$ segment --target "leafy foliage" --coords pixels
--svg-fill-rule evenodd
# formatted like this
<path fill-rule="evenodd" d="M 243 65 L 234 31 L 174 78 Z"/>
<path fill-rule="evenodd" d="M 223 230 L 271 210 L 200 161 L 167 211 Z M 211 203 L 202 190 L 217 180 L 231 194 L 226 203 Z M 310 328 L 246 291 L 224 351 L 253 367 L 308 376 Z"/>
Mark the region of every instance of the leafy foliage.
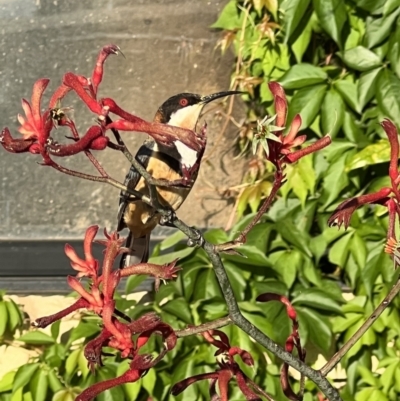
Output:
<path fill-rule="evenodd" d="M 233 86 L 248 91 L 248 119 L 241 131 L 238 142 L 242 152 L 247 152 L 253 139 L 252 128 L 261 116 L 273 115 L 272 99 L 266 85 L 272 80 L 281 82 L 290 100 L 289 124 L 296 113 L 302 116 L 302 130 L 311 139 L 330 133 L 334 142 L 320 153 L 304 159 L 286 169 L 287 182 L 281 190 L 282 197 L 268 214 L 271 220 L 279 219 L 280 236 L 270 243 L 266 253 L 271 266 L 278 271 L 279 287 L 284 283 L 291 296 L 299 293 L 298 286 L 316 287 L 327 294 L 327 287 L 339 297 L 343 289 L 355 298 L 342 307 L 343 315 L 326 321 L 328 326 L 317 331 L 335 339 L 333 346 L 338 346 L 351 336 L 387 293 L 397 276 L 393 271 L 393 264 L 382 251 L 388 225 L 388 215 L 381 206 L 372 206 L 358 211 L 352 216 L 350 229 L 345 233 L 326 228 L 326 217 L 343 199 L 376 190 L 388 184 L 387 171 L 391 148 L 378 123 L 385 117 L 390 117 L 396 125 L 400 124 L 399 94 L 400 76 L 399 40 L 400 26 L 400 4 L 399 0 L 383 1 L 316 0 L 276 1 L 248 1 L 230 0 L 213 27 L 224 30 L 220 46 L 224 52 L 231 44 L 238 59 L 233 77 Z M 349 379 L 342 391 L 344 400 L 365 400 L 369 397 L 385 400 L 397 400 L 400 394 L 396 381 L 400 374 L 398 364 L 382 361 L 397 353 L 399 328 L 396 309 L 400 302 L 395 299 L 395 307 L 384 314 L 342 363 Z M 252 176 L 245 177 L 248 192 L 259 195 L 250 199 L 254 205 L 263 193 L 253 190 L 270 181 L 269 167 L 261 164 L 256 155 L 250 162 L 253 169 Z M 242 193 L 238 200 L 238 215 L 248 212 L 249 198 Z M 296 239 L 302 238 L 303 244 L 289 241 L 287 231 L 293 232 L 293 226 L 297 231 Z M 310 314 L 303 314 L 310 319 L 303 326 L 312 328 Z M 291 225 L 290 230 L 283 229 L 282 221 Z M 253 166 L 261 166 L 256 173 Z"/>

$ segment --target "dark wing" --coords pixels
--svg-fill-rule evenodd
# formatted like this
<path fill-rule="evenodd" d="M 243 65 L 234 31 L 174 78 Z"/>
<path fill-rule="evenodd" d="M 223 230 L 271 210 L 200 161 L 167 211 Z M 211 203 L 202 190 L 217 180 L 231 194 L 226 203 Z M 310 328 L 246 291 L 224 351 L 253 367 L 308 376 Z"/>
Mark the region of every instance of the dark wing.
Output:
<path fill-rule="evenodd" d="M 132 195 L 131 195 L 125 191 L 121 191 L 120 196 L 119 207 L 117 219 L 118 220 L 117 231 L 120 231 L 127 226 L 124 221 L 124 216 L 126 207 L 128 203 L 136 198 Z M 148 163 L 149 159 L 153 152 L 154 141 L 146 141 L 139 149 L 135 157 L 136 160 L 141 163 L 144 168 L 147 168 Z M 126 176 L 124 181 L 124 185 L 131 189 L 135 189 L 137 185 L 140 180 L 141 176 L 134 166 L 131 167 Z"/>

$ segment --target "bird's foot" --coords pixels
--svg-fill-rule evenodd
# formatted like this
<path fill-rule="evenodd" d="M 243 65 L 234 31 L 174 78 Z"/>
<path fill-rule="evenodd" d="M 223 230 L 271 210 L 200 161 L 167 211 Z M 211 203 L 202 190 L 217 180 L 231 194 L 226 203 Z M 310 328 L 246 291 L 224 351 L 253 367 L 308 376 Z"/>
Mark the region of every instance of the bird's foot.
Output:
<path fill-rule="evenodd" d="M 204 238 L 200 230 L 196 229 L 195 227 L 191 227 L 192 231 L 196 232 L 195 233 L 195 235 L 187 240 L 187 245 L 190 247 L 197 247 L 195 246 L 202 247 L 205 242 Z"/>
<path fill-rule="evenodd" d="M 174 220 L 176 215 L 175 212 L 171 209 L 164 211 L 166 212 L 165 214 L 161 216 L 159 223 L 160 225 L 170 227 L 175 227 L 175 225 L 173 223 Z"/>

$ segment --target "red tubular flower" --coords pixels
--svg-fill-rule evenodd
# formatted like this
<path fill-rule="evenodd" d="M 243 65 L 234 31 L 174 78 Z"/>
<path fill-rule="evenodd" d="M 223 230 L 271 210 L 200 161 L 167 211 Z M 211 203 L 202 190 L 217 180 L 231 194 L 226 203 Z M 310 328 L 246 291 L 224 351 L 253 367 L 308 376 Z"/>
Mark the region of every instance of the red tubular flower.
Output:
<path fill-rule="evenodd" d="M 172 387 L 171 392 L 174 395 L 178 395 L 190 385 L 200 380 L 210 379 L 210 395 L 212 400 L 228 400 L 228 394 L 229 382 L 234 377 L 239 387 L 246 400 L 261 400 L 260 396 L 255 392 L 268 396 L 264 391 L 256 387 L 252 381 L 243 373 L 239 366 L 234 360 L 234 356 L 238 355 L 247 366 L 254 366 L 254 361 L 250 353 L 238 347 L 231 347 L 228 336 L 223 332 L 219 330 L 209 330 L 200 334 L 210 343 L 217 347 L 216 356 L 223 354 L 226 360 L 217 363 L 220 368 L 214 372 L 193 376 L 185 379 L 177 383 Z M 216 392 L 216 384 L 218 384 L 219 396 Z"/>
<path fill-rule="evenodd" d="M 49 79 L 40 79 L 35 82 L 32 89 L 31 103 L 24 99 L 22 101 L 22 107 L 26 116 L 18 115 L 18 120 L 21 124 L 19 131 L 23 136 L 23 138 L 17 139 L 13 138 L 6 127 L 2 132 L 0 138 L 0 142 L 5 149 L 6 150 L 13 153 L 18 153 L 30 151 L 32 153 L 41 153 L 43 150 L 50 136 L 50 133 L 53 127 L 53 122 L 48 109 L 42 115 L 41 108 L 41 101 L 44 91 L 49 83 Z"/>
<path fill-rule="evenodd" d="M 328 220 L 328 225 L 331 226 L 336 225 L 340 228 L 343 223 L 346 229 L 347 229 L 350 223 L 351 217 L 355 210 L 361 206 L 367 204 L 385 204 L 389 199 L 392 189 L 387 187 L 383 187 L 380 191 L 374 193 L 348 199 L 340 204 L 333 213 Z"/>
<path fill-rule="evenodd" d="M 279 294 L 271 293 L 266 293 L 259 295 L 256 299 L 257 301 L 262 302 L 268 302 L 273 300 L 276 301 L 283 303 L 286 307 L 288 317 L 293 321 L 297 320 L 297 315 L 295 310 L 289 300 L 284 296 Z"/>
<path fill-rule="evenodd" d="M 12 137 L 8 128 L 4 128 L 0 135 L 0 142 L 4 149 L 12 153 L 21 153 L 26 152 L 31 150 L 34 145 L 35 139 L 32 138 L 30 139 L 14 138 Z M 36 153 L 35 151 L 31 153 Z"/>
<path fill-rule="evenodd" d="M 51 129 L 53 128 L 53 123 L 49 115 L 49 110 L 46 110 L 42 115 L 41 110 L 41 101 L 44 91 L 48 85 L 50 79 L 39 79 L 34 84 L 32 92 L 31 103 L 30 103 L 24 99 L 22 101 L 22 106 L 25 113 L 25 118 L 19 114 L 18 119 L 21 125 L 19 131 L 24 137 L 24 139 L 36 139 L 40 145 L 44 146 L 49 137 Z"/>
<path fill-rule="evenodd" d="M 176 127 L 166 124 L 152 122 L 148 122 L 140 118 L 129 113 L 118 106 L 113 99 L 107 98 L 103 98 L 101 102 L 105 110 L 122 118 L 122 120 L 117 120 L 107 125 L 106 129 L 114 128 L 123 131 L 131 131 L 144 132 L 153 137 L 157 141 L 167 145 L 167 146 L 178 140 L 185 144 L 193 150 L 199 151 L 204 149 L 204 139 L 202 133 L 193 135 L 192 131 L 182 128 Z"/>
<path fill-rule="evenodd" d="M 94 399 L 98 394 L 116 386 L 122 385 L 122 384 L 135 382 L 141 378 L 145 373 L 148 369 L 152 367 L 152 357 L 149 355 L 137 355 L 133 360 L 130 366 L 130 369 L 120 376 L 112 379 L 102 381 L 91 386 L 87 389 L 82 392 L 74 401 L 89 401 Z"/>
<path fill-rule="evenodd" d="M 127 277 L 133 275 L 147 275 L 152 276 L 156 279 L 155 282 L 155 290 L 158 291 L 160 284 L 160 280 L 169 280 L 177 278 L 177 273 L 182 269 L 175 266 L 179 259 L 175 259 L 175 260 L 169 263 L 163 265 L 159 265 L 150 263 L 142 263 L 126 267 L 120 271 L 122 277 Z"/>
<path fill-rule="evenodd" d="M 389 175 L 393 183 L 398 177 L 399 175 L 398 169 L 399 147 L 398 134 L 397 129 L 393 123 L 389 119 L 385 119 L 381 124 L 388 137 L 389 142 L 391 150 L 389 170 Z"/>
<path fill-rule="evenodd" d="M 66 244 L 64 250 L 66 255 L 71 261 L 71 267 L 79 272 L 77 277 L 83 277 L 85 276 L 94 278 L 96 276 L 98 271 L 98 261 L 93 257 L 92 250 L 92 244 L 97 233 L 99 227 L 96 225 L 89 227 L 86 231 L 84 241 L 84 250 L 85 260 L 81 259 L 71 245 Z"/>
<path fill-rule="evenodd" d="M 275 126 L 270 125 L 273 120 L 273 116 L 269 119 L 265 119 L 259 123 L 259 127 L 258 132 L 255 137 L 255 141 L 267 141 L 263 145 L 266 150 L 267 155 L 267 159 L 277 166 L 281 166 L 284 163 L 293 163 L 303 157 L 327 146 L 331 143 L 331 139 L 329 135 L 324 137 L 307 147 L 293 152 L 293 149 L 303 144 L 307 140 L 306 135 L 298 135 L 302 122 L 300 115 L 296 115 L 290 125 L 286 135 L 283 134 L 286 122 L 288 111 L 288 106 L 284 90 L 280 84 L 276 82 L 270 82 L 268 85 L 274 99 L 274 104 L 276 113 Z"/>

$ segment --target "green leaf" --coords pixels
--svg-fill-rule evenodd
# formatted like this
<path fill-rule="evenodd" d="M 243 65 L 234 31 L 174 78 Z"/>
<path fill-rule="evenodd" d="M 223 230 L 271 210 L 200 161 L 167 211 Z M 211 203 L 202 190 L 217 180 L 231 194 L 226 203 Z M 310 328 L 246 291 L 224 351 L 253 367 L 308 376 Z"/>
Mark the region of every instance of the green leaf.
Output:
<path fill-rule="evenodd" d="M 34 374 L 39 367 L 39 363 L 34 363 L 32 364 L 27 364 L 22 366 L 17 370 L 14 381 L 13 385 L 13 389 L 12 392 L 14 393 L 19 389 L 23 387 L 28 384 Z"/>
<path fill-rule="evenodd" d="M 97 333 L 99 333 L 101 329 L 98 324 L 81 321 L 78 325 L 78 326 L 72 329 L 67 345 L 69 346 L 70 344 L 76 340 L 83 338 L 88 338 L 92 336 Z"/>
<path fill-rule="evenodd" d="M 350 249 L 351 243 L 352 233 L 346 233 L 346 234 L 339 239 L 339 240 L 334 243 L 329 252 L 328 258 L 331 263 L 339 266 L 344 268 L 346 261 Z"/>
<path fill-rule="evenodd" d="M 284 42 L 287 43 L 293 33 L 299 24 L 303 17 L 309 5 L 310 0 L 287 0 L 282 3 L 281 8 L 284 12 L 284 19 L 285 37 Z"/>
<path fill-rule="evenodd" d="M 126 394 L 126 399 L 132 400 L 136 400 L 139 394 L 141 387 L 141 382 L 140 380 L 135 382 L 125 384 L 122 386 L 125 394 Z M 120 362 L 119 362 L 116 373 L 118 377 L 119 376 L 126 372 L 129 368 L 129 362 L 128 360 L 124 360 Z"/>
<path fill-rule="evenodd" d="M 156 374 L 154 369 L 150 369 L 146 375 L 142 378 L 142 386 L 145 388 L 149 395 L 152 395 L 153 393 L 156 382 Z"/>
<path fill-rule="evenodd" d="M 216 22 L 211 25 L 211 28 L 218 28 L 226 30 L 233 30 L 241 28 L 241 24 L 236 1 L 234 0 L 229 1 L 220 14 Z"/>
<path fill-rule="evenodd" d="M 280 257 L 274 262 L 273 267 L 279 274 L 283 281 L 286 285 L 289 289 L 293 284 L 295 280 L 297 271 L 301 266 L 302 257 L 301 253 L 296 250 L 291 251 L 283 251 L 279 253 Z"/>
<path fill-rule="evenodd" d="M 67 375 L 70 377 L 75 373 L 78 368 L 78 362 L 81 351 L 81 349 L 77 349 L 73 351 L 72 351 L 70 355 L 68 357 L 65 363 L 65 367 Z"/>
<path fill-rule="evenodd" d="M 359 102 L 361 109 L 375 96 L 376 88 L 376 83 L 378 75 L 382 68 L 377 68 L 366 72 L 362 73 L 358 82 L 358 92 Z"/>
<path fill-rule="evenodd" d="M 178 230 L 176 232 L 166 238 L 159 244 L 160 248 L 160 251 L 163 251 L 172 247 L 180 242 L 184 241 L 186 239 L 186 235 L 182 232 Z"/>
<path fill-rule="evenodd" d="M 364 269 L 363 269 L 361 277 L 365 286 L 368 296 L 372 299 L 374 285 L 377 278 L 380 275 L 382 267 L 385 261 L 389 256 L 384 252 L 382 247 L 379 246 L 369 253 L 367 262 Z"/>
<path fill-rule="evenodd" d="M 300 114 L 302 119 L 302 124 L 301 129 L 308 128 L 315 118 L 319 111 L 324 97 L 326 92 L 326 85 L 316 85 L 301 89 L 296 92 L 292 98 L 289 109 L 287 121 L 291 122 L 296 114 Z"/>
<path fill-rule="evenodd" d="M 400 20 L 397 21 L 397 22 L 395 31 L 391 34 L 389 42 L 389 50 L 387 56 L 390 62 L 390 67 L 392 71 L 396 73 L 397 77 L 399 77 L 400 79 Z"/>
<path fill-rule="evenodd" d="M 360 123 L 356 121 L 354 115 L 350 112 L 346 110 L 344 114 L 343 129 L 346 137 L 349 141 L 357 144 L 363 146 L 363 142 L 366 140 L 365 136 L 364 131 L 361 127 Z M 347 140 L 345 144 L 352 145 Z"/>
<path fill-rule="evenodd" d="M 324 208 L 331 204 L 333 201 L 337 200 L 338 196 L 343 189 L 347 186 L 349 182 L 347 174 L 345 172 L 345 165 L 347 156 L 347 152 L 343 154 L 342 153 L 341 157 L 330 165 L 328 170 L 325 174 L 323 180 L 323 185 L 324 191 L 322 200 L 324 201 L 323 208 Z"/>
<path fill-rule="evenodd" d="M 386 16 L 390 14 L 390 13 L 400 7 L 400 0 L 387 0 L 384 2 L 383 15 Z"/>
<path fill-rule="evenodd" d="M 353 236 L 350 248 L 352 254 L 360 269 L 364 268 L 367 256 L 367 248 L 365 243 L 363 239 L 355 232 Z"/>
<path fill-rule="evenodd" d="M 309 236 L 305 233 L 300 231 L 296 225 L 289 219 L 283 219 L 276 223 L 276 229 L 280 234 L 284 240 L 293 245 L 303 252 L 306 256 L 312 257 L 312 254 L 308 246 Z"/>
<path fill-rule="evenodd" d="M 358 99 L 357 88 L 356 84 L 349 80 L 339 80 L 334 83 L 336 89 L 341 96 L 350 108 L 359 113 L 361 112 L 361 110 Z"/>
<path fill-rule="evenodd" d="M 167 253 L 167 254 L 154 257 L 151 257 L 149 260 L 150 263 L 159 264 L 163 264 L 171 262 L 176 259 L 182 259 L 188 256 L 194 252 L 196 248 L 192 247 L 186 247 L 182 249 L 177 251 Z"/>
<path fill-rule="evenodd" d="M 51 334 L 52 338 L 56 341 L 60 331 L 60 328 L 61 320 L 59 320 L 55 322 L 51 325 Z"/>
<path fill-rule="evenodd" d="M 381 109 L 382 113 L 391 119 L 396 124 L 394 125 L 400 126 L 400 100 L 399 96 L 400 90 L 400 81 L 398 77 L 389 70 L 385 69 L 379 75 L 377 86 L 379 89 L 376 94 L 379 108 Z"/>
<path fill-rule="evenodd" d="M 363 319 L 363 315 L 361 314 L 349 313 L 344 316 L 346 317 L 339 316 L 334 318 L 332 322 L 332 325 L 334 333 L 338 333 L 340 334 L 344 332 L 349 328 L 353 326 L 356 323 Z"/>
<path fill-rule="evenodd" d="M 350 158 L 346 166 L 346 171 L 349 171 L 367 166 L 373 165 L 389 161 L 390 159 L 390 142 L 386 139 L 382 139 L 374 143 L 367 146 L 359 152 Z"/>
<path fill-rule="evenodd" d="M 55 393 L 62 389 L 63 387 L 62 383 L 61 383 L 60 379 L 57 375 L 56 371 L 53 369 L 48 371 L 48 378 L 49 386 L 52 392 Z"/>
<path fill-rule="evenodd" d="M 321 70 L 323 69 L 307 63 L 300 63 L 292 66 L 284 75 L 279 81 L 285 89 L 297 89 L 316 84 L 321 83 L 327 80 L 328 76 L 325 71 Z"/>
<path fill-rule="evenodd" d="M 15 371 L 11 371 L 9 372 L 8 372 L 1 378 L 0 383 L 0 393 L 4 392 L 9 391 L 12 389 L 14 380 L 16 373 Z"/>
<path fill-rule="evenodd" d="M 302 340 L 301 332 L 304 325 L 308 333 L 309 338 L 308 339 L 309 343 L 313 344 L 322 350 L 327 353 L 330 348 L 332 340 L 332 333 L 329 321 L 327 318 L 313 310 L 307 308 L 301 307 L 297 307 L 296 309 L 298 317 L 300 329 L 300 335 Z"/>
<path fill-rule="evenodd" d="M 343 314 L 341 307 L 334 299 L 330 298 L 326 292 L 316 288 L 305 289 L 291 301 L 293 305 L 305 305 L 310 307 L 314 309 L 318 309 L 340 315 Z"/>
<path fill-rule="evenodd" d="M 388 37 L 392 29 L 392 26 L 400 12 L 400 8 L 398 8 L 389 15 L 378 18 L 368 17 L 366 22 L 366 26 L 365 43 L 368 48 L 372 48 L 379 44 Z"/>
<path fill-rule="evenodd" d="M 374 14 L 378 12 L 382 8 L 384 4 L 387 0 L 358 0 L 356 1 L 357 7 L 361 8 Z"/>
<path fill-rule="evenodd" d="M 343 54 L 343 60 L 349 67 L 354 69 L 358 71 L 367 71 L 378 67 L 382 65 L 380 58 L 374 53 L 368 49 L 362 46 L 358 46 L 351 49 L 346 50 Z"/>
<path fill-rule="evenodd" d="M 6 301 L 2 300 L 0 300 L 0 338 L 5 332 L 7 327 L 8 319 L 8 312 L 6 304 Z"/>
<path fill-rule="evenodd" d="M 215 277 L 214 270 L 209 267 L 200 273 L 197 279 L 197 285 L 194 289 L 193 299 L 196 300 L 208 299 L 216 297 L 221 297 L 221 291 L 219 286 Z"/>
<path fill-rule="evenodd" d="M 204 235 L 204 237 L 207 241 L 212 243 L 213 244 L 217 244 L 222 243 L 228 241 L 228 237 L 226 231 L 222 230 L 224 229 L 220 229 L 214 228 L 216 229 L 211 229 L 207 231 Z"/>
<path fill-rule="evenodd" d="M 344 25 L 347 20 L 347 12 L 345 4 L 342 0 L 313 0 L 314 8 L 319 20 L 322 27 L 337 44 L 341 50 L 343 44 L 342 39 L 342 33 Z"/>
<path fill-rule="evenodd" d="M 184 298 L 176 298 L 167 303 L 162 306 L 163 311 L 165 311 L 171 314 L 176 316 L 184 322 L 188 324 L 193 324 L 191 311 L 187 302 Z"/>
<path fill-rule="evenodd" d="M 384 393 L 388 393 L 389 389 L 394 386 L 395 380 L 395 371 L 398 369 L 399 365 L 399 361 L 395 361 L 397 362 L 391 364 L 387 366 L 385 370 L 380 377 L 380 381 L 383 385 L 383 389 L 382 389 Z"/>
<path fill-rule="evenodd" d="M 292 50 L 295 56 L 297 63 L 301 63 L 304 54 L 310 44 L 310 40 L 312 35 L 312 20 L 310 19 L 305 27 L 292 45 Z"/>
<path fill-rule="evenodd" d="M 52 337 L 40 331 L 31 331 L 19 337 L 18 340 L 24 342 L 28 344 L 39 345 L 45 345 L 52 344 L 56 341 Z"/>
<path fill-rule="evenodd" d="M 42 369 L 38 369 L 35 373 L 31 381 L 30 382 L 30 391 L 32 395 L 33 400 L 38 401 L 45 401 L 48 390 L 48 372 Z"/>
<path fill-rule="evenodd" d="M 133 275 L 127 278 L 125 289 L 125 294 L 131 294 L 131 293 L 135 291 L 133 290 L 137 287 L 144 281 L 148 278 L 146 275 Z"/>
<path fill-rule="evenodd" d="M 361 376 L 364 382 L 372 386 L 373 387 L 379 387 L 379 381 L 377 377 L 375 377 L 371 371 L 371 370 L 364 366 L 358 364 L 357 369 Z"/>
<path fill-rule="evenodd" d="M 305 207 L 306 202 L 308 194 L 314 192 L 315 185 L 316 181 L 315 171 L 313 167 L 313 162 L 311 157 L 306 157 L 299 160 L 296 164 L 287 166 L 286 171 L 287 181 L 286 185 L 281 188 L 282 195 L 286 198 L 291 189 L 301 201 L 302 206 Z"/>
<path fill-rule="evenodd" d="M 335 138 L 341 127 L 343 123 L 344 117 L 344 105 L 343 101 L 341 97 L 334 89 L 329 89 L 325 95 L 321 110 L 321 118 L 322 130 L 324 134 L 330 134 L 332 138 Z"/>

